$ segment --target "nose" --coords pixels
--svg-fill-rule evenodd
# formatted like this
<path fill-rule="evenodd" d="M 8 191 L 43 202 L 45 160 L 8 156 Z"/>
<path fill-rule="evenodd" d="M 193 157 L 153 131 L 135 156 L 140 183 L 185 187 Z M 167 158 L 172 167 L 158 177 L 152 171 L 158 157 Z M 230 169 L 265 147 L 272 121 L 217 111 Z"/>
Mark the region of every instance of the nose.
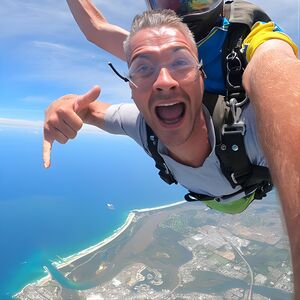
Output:
<path fill-rule="evenodd" d="M 173 78 L 171 74 L 167 68 L 161 68 L 155 81 L 153 84 L 153 89 L 157 90 L 158 91 L 164 91 L 176 89 L 178 86 L 178 81 L 177 81 Z"/>

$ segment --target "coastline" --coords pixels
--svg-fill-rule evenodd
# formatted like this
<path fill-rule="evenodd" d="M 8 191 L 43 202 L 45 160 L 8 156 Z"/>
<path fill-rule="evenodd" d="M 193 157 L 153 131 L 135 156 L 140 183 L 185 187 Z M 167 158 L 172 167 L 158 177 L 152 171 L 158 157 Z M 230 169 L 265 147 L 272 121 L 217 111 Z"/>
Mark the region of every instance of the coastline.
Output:
<path fill-rule="evenodd" d="M 183 200 L 181 201 L 180 201 L 169 204 L 161 206 L 154 207 L 152 208 L 136 209 L 132 210 L 132 212 L 137 212 L 139 213 L 152 211 L 159 210 L 163 209 L 168 208 L 179 205 L 186 203 L 186 202 L 187 201 Z"/>
<path fill-rule="evenodd" d="M 58 269 L 65 267 L 70 264 L 79 259 L 95 251 L 100 249 L 106 245 L 111 242 L 124 232 L 129 226 L 132 222 L 135 216 L 136 215 L 134 211 L 130 211 L 124 224 L 114 231 L 114 233 L 110 236 L 106 238 L 98 243 L 78 252 L 62 259 L 63 260 L 62 262 L 58 262 L 54 261 L 52 264 Z"/>
<path fill-rule="evenodd" d="M 52 263 L 58 270 L 69 265 L 75 261 L 85 256 L 90 254 L 95 251 L 99 250 L 111 242 L 124 232 L 131 224 L 135 217 L 137 213 L 143 213 L 153 211 L 160 210 L 176 206 L 186 203 L 187 202 L 183 200 L 179 201 L 169 204 L 150 208 L 140 209 L 134 209 L 130 211 L 123 225 L 116 229 L 113 234 L 98 243 L 78 252 L 64 258 L 62 258 L 62 262 L 54 261 Z M 43 267 L 48 274 L 43 277 L 42 278 L 30 283 L 25 286 L 18 292 L 12 298 L 17 298 L 19 294 L 20 294 L 29 286 L 33 284 L 42 285 L 47 283 L 52 278 L 50 273 L 46 267 Z"/>

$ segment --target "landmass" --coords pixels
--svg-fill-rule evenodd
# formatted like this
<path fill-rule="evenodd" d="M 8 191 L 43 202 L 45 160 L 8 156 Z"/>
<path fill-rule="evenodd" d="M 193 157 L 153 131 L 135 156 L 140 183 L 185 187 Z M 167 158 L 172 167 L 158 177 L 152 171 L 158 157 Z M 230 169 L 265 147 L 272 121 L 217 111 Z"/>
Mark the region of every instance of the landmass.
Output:
<path fill-rule="evenodd" d="M 49 274 L 40 281 L 28 285 L 14 297 L 18 299 L 141 299 L 238 299 L 277 300 L 292 299 L 293 284 L 288 239 L 281 222 L 281 212 L 279 206 L 270 201 L 262 200 L 250 205 L 246 212 L 238 215 L 227 215 L 210 210 L 200 203 L 177 203 L 171 206 L 135 211 L 130 213 L 124 225 L 109 238 L 96 245 L 65 259 L 47 269 Z"/>

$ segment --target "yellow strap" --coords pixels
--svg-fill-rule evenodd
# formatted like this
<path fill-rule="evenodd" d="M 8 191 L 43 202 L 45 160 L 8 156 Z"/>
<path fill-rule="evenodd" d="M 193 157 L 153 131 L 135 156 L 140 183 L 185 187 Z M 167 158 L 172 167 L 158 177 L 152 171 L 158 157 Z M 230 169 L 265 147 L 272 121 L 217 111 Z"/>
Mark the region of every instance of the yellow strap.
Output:
<path fill-rule="evenodd" d="M 286 42 L 292 47 L 297 58 L 298 56 L 298 49 L 297 45 L 293 42 L 289 36 L 282 32 L 276 31 L 274 31 L 275 27 L 275 26 L 274 22 L 270 22 L 266 23 L 257 22 L 253 26 L 250 33 L 246 38 L 243 43 L 243 47 L 246 47 L 246 57 L 248 62 L 250 61 L 257 47 L 263 43 L 271 39 L 278 39 L 282 40 Z"/>

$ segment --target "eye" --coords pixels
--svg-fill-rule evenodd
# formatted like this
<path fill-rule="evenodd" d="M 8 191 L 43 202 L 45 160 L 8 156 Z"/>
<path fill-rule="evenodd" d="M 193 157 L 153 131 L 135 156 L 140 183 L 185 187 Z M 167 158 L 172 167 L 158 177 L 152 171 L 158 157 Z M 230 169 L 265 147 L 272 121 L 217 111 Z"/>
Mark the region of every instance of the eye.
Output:
<path fill-rule="evenodd" d="M 171 63 L 171 67 L 173 70 L 177 70 L 184 69 L 191 66 L 191 61 L 185 58 L 179 58 L 175 60 Z"/>
<path fill-rule="evenodd" d="M 134 67 L 132 71 L 132 75 L 134 76 L 147 77 L 152 75 L 154 71 L 154 66 L 152 64 L 148 64 L 144 63 L 145 64 L 141 64 Z"/>

